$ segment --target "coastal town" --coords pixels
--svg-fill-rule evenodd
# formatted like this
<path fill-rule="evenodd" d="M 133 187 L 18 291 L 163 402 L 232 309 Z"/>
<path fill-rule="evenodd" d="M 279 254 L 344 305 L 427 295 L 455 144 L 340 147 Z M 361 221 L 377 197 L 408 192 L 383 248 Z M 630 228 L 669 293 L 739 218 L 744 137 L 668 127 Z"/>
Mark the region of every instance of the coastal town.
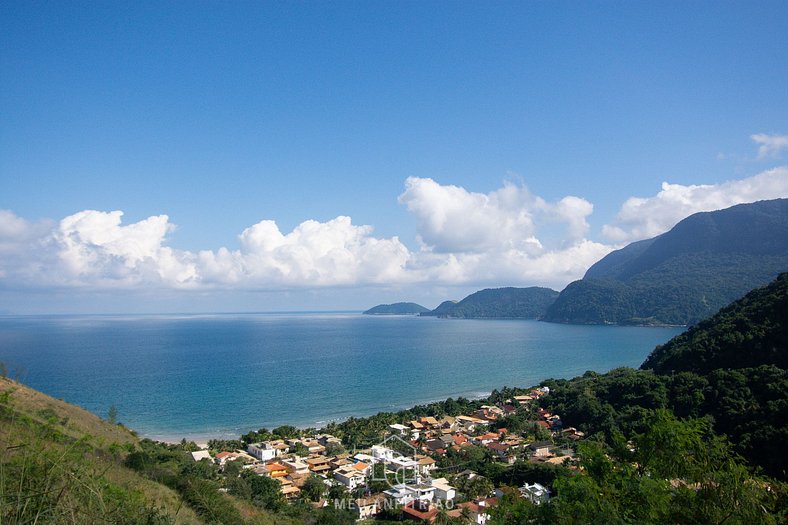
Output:
<path fill-rule="evenodd" d="M 537 505 L 550 501 L 550 489 L 537 482 L 515 486 L 497 486 L 461 461 L 473 449 L 475 455 L 506 469 L 518 463 L 576 468 L 574 443 L 584 438 L 584 434 L 573 427 L 564 428 L 560 416 L 539 407 L 538 400 L 549 392 L 549 387 L 533 388 L 523 395 L 515 395 L 494 404 L 482 404 L 468 414 L 440 417 L 426 416 L 406 422 L 389 424 L 379 443 L 363 449 L 348 450 L 340 438 L 324 433 L 246 443 L 246 448 L 218 451 L 207 448 L 190 452 L 194 462 L 213 462 L 222 470 L 236 476 L 245 471 L 277 481 L 283 498 L 288 501 L 305 501 L 317 508 L 331 505 L 353 512 L 358 520 L 377 518 L 403 519 L 424 523 L 434 523 L 439 515 L 462 519 L 466 522 L 484 525 L 490 517 L 490 511 L 507 492 Z M 517 432 L 506 429 L 506 422 L 525 417 L 529 422 Z"/>

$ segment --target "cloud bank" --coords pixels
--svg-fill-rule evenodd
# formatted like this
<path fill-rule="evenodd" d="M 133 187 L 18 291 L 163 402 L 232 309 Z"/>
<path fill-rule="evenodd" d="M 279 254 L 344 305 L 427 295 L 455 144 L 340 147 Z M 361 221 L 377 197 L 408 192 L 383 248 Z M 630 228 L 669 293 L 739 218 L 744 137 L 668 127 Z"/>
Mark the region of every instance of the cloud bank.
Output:
<path fill-rule="evenodd" d="M 236 249 L 225 248 L 193 252 L 168 246 L 168 236 L 176 229 L 167 215 L 156 215 L 131 224 L 123 224 L 123 211 L 84 210 L 56 221 L 31 222 L 7 210 L 0 210 L 0 287 L 7 289 L 78 288 L 88 290 L 294 290 L 377 285 L 433 285 L 462 286 L 545 285 L 559 288 L 583 275 L 587 268 L 621 243 L 658 235 L 692 213 L 723 208 L 740 203 L 788 196 L 788 167 L 779 167 L 745 179 L 714 185 L 688 185 L 663 183 L 662 190 L 653 197 L 627 199 L 612 222 L 604 226 L 601 233 L 611 242 L 602 243 L 589 239 L 589 218 L 595 209 L 586 199 L 569 195 L 551 202 L 531 193 L 526 186 L 508 183 L 490 193 L 477 193 L 455 185 L 444 185 L 428 178 L 408 178 L 398 202 L 418 221 L 416 248 L 409 248 L 398 237 L 378 238 L 370 225 L 354 225 L 350 217 L 340 216 L 325 222 L 306 220 L 289 232 L 282 232 L 273 220 L 263 220 L 246 228 L 237 236 Z"/>
<path fill-rule="evenodd" d="M 682 185 L 663 182 L 661 191 L 655 196 L 646 198 L 632 197 L 626 200 L 612 223 L 603 226 L 602 233 L 609 240 L 618 243 L 628 242 L 652 237 L 664 233 L 684 218 L 694 213 L 725 208 L 738 204 L 777 198 L 788 197 L 788 167 L 783 166 L 765 171 L 752 177 L 713 185 Z"/>

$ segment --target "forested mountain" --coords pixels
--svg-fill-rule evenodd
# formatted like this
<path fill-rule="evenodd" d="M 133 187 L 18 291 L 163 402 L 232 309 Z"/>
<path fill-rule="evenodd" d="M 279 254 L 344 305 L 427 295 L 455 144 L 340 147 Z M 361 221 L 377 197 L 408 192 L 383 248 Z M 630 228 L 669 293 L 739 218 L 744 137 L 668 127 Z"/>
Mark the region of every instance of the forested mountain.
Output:
<path fill-rule="evenodd" d="M 720 310 L 717 314 L 658 347 L 651 353 L 641 368 L 652 369 L 658 373 L 669 373 L 683 371 L 706 374 L 716 369 L 734 369 L 749 368 L 765 365 L 774 365 L 783 369 L 788 368 L 788 273 L 784 273 L 768 286 L 754 290 L 741 299 Z"/>
<path fill-rule="evenodd" d="M 782 274 L 768 286 L 755 290 L 723 309 L 716 315 L 654 350 L 642 366 L 643 370 L 618 369 L 605 374 L 589 372 L 578 378 L 545 382 L 552 390 L 547 400 L 547 407 L 561 413 L 565 423 L 588 431 L 605 433 L 611 440 L 617 431 L 627 435 L 642 430 L 645 419 L 651 411 L 668 408 L 678 417 L 709 418 L 715 432 L 728 436 L 737 452 L 772 476 L 783 479 L 788 478 L 788 457 L 783 451 L 784 430 L 788 424 L 788 390 L 786 314 L 788 310 L 788 274 Z"/>
<path fill-rule="evenodd" d="M 410 302 L 400 302 L 398 303 L 378 305 L 363 312 L 363 314 L 370 315 L 413 315 L 425 312 L 429 312 L 429 309 L 418 304 Z"/>
<path fill-rule="evenodd" d="M 422 314 L 426 316 L 435 316 L 447 318 L 518 318 L 533 319 L 542 317 L 559 294 L 555 290 L 539 287 L 520 288 L 506 287 L 508 288 L 487 289 L 475 292 L 457 303 L 447 301 L 431 312 Z"/>
<path fill-rule="evenodd" d="M 583 279 L 567 286 L 546 313 L 544 321 L 590 324 L 693 324 L 707 317 L 753 288 L 766 284 L 778 274 L 788 269 L 788 198 L 739 205 L 723 210 L 695 214 L 681 221 L 669 231 L 655 238 L 633 243 L 608 255 L 590 268 Z"/>
<path fill-rule="evenodd" d="M 443 302 L 433 310 L 426 312 L 421 313 L 420 316 L 428 316 L 443 317 L 447 316 L 456 305 L 458 301 L 448 300 Z"/>

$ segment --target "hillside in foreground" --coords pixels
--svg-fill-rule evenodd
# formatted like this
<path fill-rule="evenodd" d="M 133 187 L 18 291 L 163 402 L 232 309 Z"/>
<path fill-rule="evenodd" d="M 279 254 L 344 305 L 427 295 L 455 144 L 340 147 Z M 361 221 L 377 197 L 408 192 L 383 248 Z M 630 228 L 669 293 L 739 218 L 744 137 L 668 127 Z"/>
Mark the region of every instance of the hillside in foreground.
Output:
<path fill-rule="evenodd" d="M 111 424 L 80 408 L 50 397 L 7 378 L 0 377 L 0 450 L 3 450 L 0 474 L 0 522 L 5 523 L 112 523 L 202 523 L 195 513 L 185 505 L 178 493 L 160 484 L 144 479 L 122 465 L 123 457 L 137 447 L 139 440 L 131 431 L 117 424 Z"/>
<path fill-rule="evenodd" d="M 219 523 L 230 525 L 292 525 L 293 520 L 252 506 L 245 502 L 221 493 L 217 467 L 211 464 L 195 463 L 188 452 L 195 449 L 193 442 L 170 445 L 141 440 L 130 430 L 120 424 L 104 420 L 80 408 L 49 396 L 0 375 L 0 513 L 0 523 L 93 524 L 140 524 L 153 525 Z"/>
<path fill-rule="evenodd" d="M 589 269 L 583 279 L 569 284 L 548 310 L 544 321 L 584 324 L 658 324 L 681 325 L 693 324 L 711 315 L 724 306 L 756 287 L 765 285 L 788 268 L 788 198 L 734 206 L 723 210 L 695 214 L 681 221 L 669 231 L 657 237 L 631 244 L 606 256 Z"/>

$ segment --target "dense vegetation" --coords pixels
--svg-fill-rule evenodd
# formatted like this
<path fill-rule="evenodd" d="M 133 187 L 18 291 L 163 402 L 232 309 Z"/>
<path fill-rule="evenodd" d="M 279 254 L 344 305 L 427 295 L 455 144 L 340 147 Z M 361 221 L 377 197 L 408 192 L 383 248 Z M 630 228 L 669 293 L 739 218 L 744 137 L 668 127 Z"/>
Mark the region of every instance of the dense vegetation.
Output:
<path fill-rule="evenodd" d="M 788 198 L 735 206 L 724 210 L 695 214 L 681 221 L 670 231 L 655 238 L 637 242 L 610 254 L 590 268 L 583 279 L 567 285 L 543 318 L 548 321 L 590 324 L 693 324 L 707 317 L 753 288 L 764 285 L 788 268 Z"/>
<path fill-rule="evenodd" d="M 488 289 L 475 292 L 457 303 L 449 302 L 444 302 L 435 310 L 426 314 L 420 314 L 449 318 L 516 318 L 533 319 L 542 317 L 558 296 L 558 292 L 547 288 L 538 287 L 520 288 L 506 287 L 508 288 Z"/>
<path fill-rule="evenodd" d="M 618 369 L 606 374 L 589 373 L 571 380 L 546 381 L 553 391 L 545 402 L 548 407 L 561 413 L 567 423 L 592 432 L 599 432 L 609 438 L 617 432 L 641 432 L 645 416 L 653 410 L 667 408 L 680 417 L 707 417 L 716 432 L 729 437 L 737 453 L 772 476 L 785 480 L 788 470 L 788 457 L 782 451 L 783 430 L 788 426 L 788 372 L 785 367 L 787 342 L 785 316 L 788 311 L 788 274 L 782 274 L 770 285 L 752 292 L 722 310 L 716 315 L 654 350 L 641 367 L 645 370 Z"/>
<path fill-rule="evenodd" d="M 768 286 L 754 290 L 741 299 L 724 308 L 713 317 L 696 325 L 653 351 L 641 367 L 660 373 L 668 373 L 672 371 L 685 371 L 706 374 L 716 369 L 736 369 L 751 368 L 763 365 L 774 365 L 782 369 L 788 368 L 788 273 L 784 273 Z"/>
<path fill-rule="evenodd" d="M 363 312 L 363 314 L 370 315 L 410 315 L 419 314 L 425 312 L 429 312 L 429 309 L 418 304 L 410 302 L 400 302 L 398 303 L 378 305 Z"/>
<path fill-rule="evenodd" d="M 786 493 L 784 485 L 753 476 L 732 452 L 726 440 L 713 434 L 706 419 L 679 420 L 667 410 L 657 410 L 645 417 L 643 432 L 631 434 L 628 442 L 621 433 L 608 442 L 591 440 L 578 444 L 581 471 L 560 469 L 551 485 L 555 496 L 549 503 L 537 506 L 511 495 L 505 496 L 500 505 L 492 510 L 492 524 L 670 524 L 771 524 L 784 523 L 786 519 Z"/>

